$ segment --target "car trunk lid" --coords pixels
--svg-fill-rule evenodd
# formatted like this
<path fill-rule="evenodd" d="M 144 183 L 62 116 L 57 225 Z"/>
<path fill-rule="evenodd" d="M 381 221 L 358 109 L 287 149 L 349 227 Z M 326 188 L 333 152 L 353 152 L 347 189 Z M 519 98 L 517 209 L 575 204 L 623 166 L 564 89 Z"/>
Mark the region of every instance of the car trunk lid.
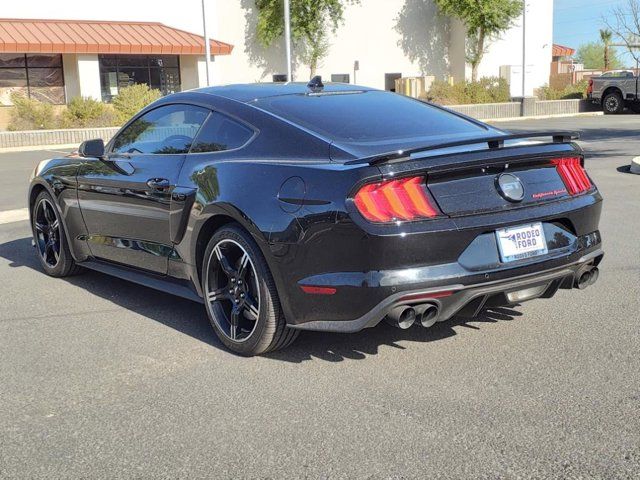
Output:
<path fill-rule="evenodd" d="M 417 154 L 406 160 L 376 164 L 384 178 L 395 178 L 407 176 L 424 175 L 427 179 L 426 186 L 443 214 L 451 217 L 526 207 L 565 199 L 572 196 L 555 162 L 559 158 L 582 158 L 578 146 L 568 143 L 532 145 L 529 143 L 508 148 L 478 150 L 440 155 L 436 151 L 425 154 Z"/>

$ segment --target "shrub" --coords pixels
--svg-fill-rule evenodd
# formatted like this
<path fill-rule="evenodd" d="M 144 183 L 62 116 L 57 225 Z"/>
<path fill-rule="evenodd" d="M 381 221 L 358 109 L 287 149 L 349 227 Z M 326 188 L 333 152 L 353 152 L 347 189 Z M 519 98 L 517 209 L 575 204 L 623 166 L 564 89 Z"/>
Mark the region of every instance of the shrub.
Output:
<path fill-rule="evenodd" d="M 423 97 L 426 100 L 443 105 L 451 105 L 467 103 L 464 99 L 465 97 L 464 88 L 462 83 L 458 83 L 452 85 L 444 81 L 434 81 L 429 89 Z"/>
<path fill-rule="evenodd" d="M 505 79 L 494 77 L 485 77 L 476 82 L 459 82 L 452 85 L 447 82 L 439 81 L 434 81 L 429 90 L 423 98 L 436 103 L 444 105 L 454 105 L 488 103 L 501 103 L 510 101 L 510 94 L 509 87 Z"/>
<path fill-rule="evenodd" d="M 561 89 L 557 88 L 553 88 L 547 85 L 542 87 L 537 90 L 537 95 L 540 100 L 551 100 L 574 99 L 582 99 L 586 97 L 586 92 L 588 85 L 588 80 L 583 80 L 573 85 L 568 85 Z"/>
<path fill-rule="evenodd" d="M 118 117 L 119 121 L 123 123 L 144 107 L 161 97 L 161 92 L 156 89 L 151 89 L 145 84 L 135 84 L 121 89 L 118 95 L 113 99 L 112 103 Z"/>
<path fill-rule="evenodd" d="M 12 131 L 27 130 L 48 129 L 55 128 L 55 118 L 52 105 L 14 93 L 11 96 L 11 100 L 15 107 L 11 115 L 10 121 L 7 128 Z"/>
<path fill-rule="evenodd" d="M 114 110 L 111 106 L 91 98 L 75 97 L 70 101 L 62 115 L 60 121 L 61 128 L 85 128 L 113 126 L 118 125 L 118 118 Z"/>

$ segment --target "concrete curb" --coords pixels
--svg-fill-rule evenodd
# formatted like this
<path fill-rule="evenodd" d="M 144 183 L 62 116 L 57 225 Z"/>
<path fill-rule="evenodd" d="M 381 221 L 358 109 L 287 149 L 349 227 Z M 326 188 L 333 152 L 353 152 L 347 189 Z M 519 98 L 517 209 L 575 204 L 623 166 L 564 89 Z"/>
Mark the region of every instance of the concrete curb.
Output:
<path fill-rule="evenodd" d="M 79 147 L 79 143 L 74 143 L 70 144 L 62 144 L 40 145 L 27 146 L 17 147 L 8 147 L 0 148 L 0 153 L 20 152 L 45 150 L 54 151 L 65 150 L 70 149 L 74 150 Z"/>
<path fill-rule="evenodd" d="M 640 174 L 640 157 L 636 157 L 632 159 L 630 167 L 630 172 L 636 174 Z"/>
<path fill-rule="evenodd" d="M 23 208 L 21 209 L 12 210 L 6 211 L 0 211 L 0 225 L 3 224 L 12 223 L 27 220 L 29 219 L 29 212 L 28 208 Z"/>
<path fill-rule="evenodd" d="M 95 138 L 102 138 L 106 142 L 118 131 L 120 127 L 98 127 L 96 128 L 72 129 L 38 130 L 24 131 L 4 131 L 0 132 L 0 148 L 6 148 L 11 149 L 35 146 L 62 145 L 74 144 L 78 145 L 83 141 Z"/>
<path fill-rule="evenodd" d="M 491 123 L 511 121 L 537 120 L 546 119 L 558 118 L 581 117 L 598 116 L 602 116 L 605 114 L 602 112 L 581 112 L 579 113 L 562 114 L 544 115 L 539 116 L 517 117 L 506 118 L 492 119 L 483 119 L 479 121 L 483 121 L 481 122 Z"/>

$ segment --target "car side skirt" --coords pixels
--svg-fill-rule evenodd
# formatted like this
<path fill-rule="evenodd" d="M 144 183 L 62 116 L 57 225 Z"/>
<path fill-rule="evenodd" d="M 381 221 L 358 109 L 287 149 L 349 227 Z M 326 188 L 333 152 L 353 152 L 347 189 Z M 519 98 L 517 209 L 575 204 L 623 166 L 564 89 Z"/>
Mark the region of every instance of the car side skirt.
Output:
<path fill-rule="evenodd" d="M 171 277 L 149 273 L 128 267 L 97 260 L 91 260 L 80 263 L 81 266 L 150 288 L 174 295 L 196 302 L 203 304 L 204 300 L 193 290 L 191 282 L 178 280 Z"/>

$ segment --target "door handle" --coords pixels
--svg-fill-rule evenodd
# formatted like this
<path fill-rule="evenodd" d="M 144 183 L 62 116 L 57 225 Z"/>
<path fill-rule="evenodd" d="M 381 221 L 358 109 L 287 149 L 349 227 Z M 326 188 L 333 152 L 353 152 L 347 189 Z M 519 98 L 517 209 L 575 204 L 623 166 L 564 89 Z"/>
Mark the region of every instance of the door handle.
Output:
<path fill-rule="evenodd" d="M 170 187 L 170 183 L 168 179 L 160 178 L 152 178 L 147 181 L 147 185 L 151 188 L 157 190 L 162 190 L 166 189 Z"/>

